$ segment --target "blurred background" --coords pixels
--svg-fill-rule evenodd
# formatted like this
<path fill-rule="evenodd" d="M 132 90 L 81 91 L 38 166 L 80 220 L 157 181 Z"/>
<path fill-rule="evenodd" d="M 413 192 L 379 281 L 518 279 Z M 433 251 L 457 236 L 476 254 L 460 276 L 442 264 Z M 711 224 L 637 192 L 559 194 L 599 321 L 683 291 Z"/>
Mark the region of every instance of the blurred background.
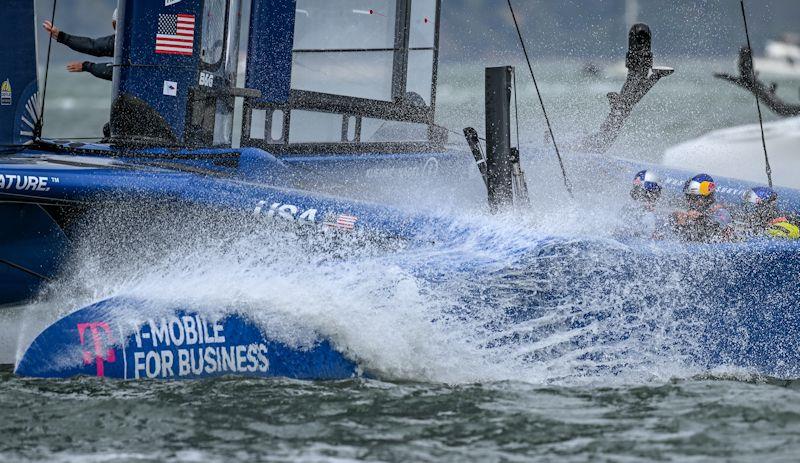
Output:
<path fill-rule="evenodd" d="M 624 38 L 628 28 L 626 13 L 631 14 L 631 4 L 636 5 L 634 17 L 649 24 L 657 33 L 656 53 L 671 57 L 717 57 L 734 54 L 743 38 L 738 0 L 640 0 L 634 3 L 627 0 L 516 0 L 515 7 L 532 47 L 538 56 L 604 59 L 614 58 L 625 52 Z M 516 54 L 517 48 L 513 25 L 503 0 L 442 0 L 442 60 L 459 62 L 500 59 L 507 53 Z M 760 51 L 769 39 L 786 32 L 800 32 L 800 0 L 759 0 L 749 2 L 750 25 L 754 48 Z M 74 33 L 96 36 L 111 34 L 110 19 L 116 0 L 59 0 L 56 20 L 64 29 Z M 52 9 L 52 0 L 37 0 L 38 14 L 42 20 L 49 19 Z M 77 54 L 63 50 L 52 57 L 60 62 L 79 58 Z"/>
<path fill-rule="evenodd" d="M 658 161 L 666 148 L 714 129 L 756 122 L 755 103 L 750 94 L 712 77 L 714 71 L 735 72 L 738 51 L 745 41 L 738 0 L 516 0 L 515 5 L 558 139 L 575 139 L 596 129 L 608 111 L 606 93 L 619 90 L 624 79 L 624 59 L 627 48 L 627 30 L 633 21 L 647 22 L 653 30 L 655 63 L 675 67 L 675 75 L 663 80 L 638 106 L 612 153 L 620 156 Z M 443 0 L 437 114 L 437 122 L 459 132 L 467 124 L 483 130 L 483 67 L 509 64 L 519 66 L 521 139 L 534 146 L 543 145 L 545 128 L 505 1 L 499 0 Z M 63 67 L 70 60 L 91 60 L 54 43 L 49 83 L 45 135 L 52 137 L 85 137 L 98 135 L 107 119 L 111 85 L 86 74 L 68 74 Z M 748 2 L 750 27 L 756 57 L 763 53 L 766 42 L 788 32 L 800 32 L 800 0 L 761 0 Z M 110 18 L 116 2 L 112 0 L 59 0 L 56 15 L 57 26 L 70 33 L 96 37 L 112 33 Z M 800 80 L 791 77 L 765 78 L 779 83 L 778 93 L 789 102 L 798 102 Z M 52 0 L 38 1 L 39 24 L 52 13 Z M 46 34 L 41 34 L 40 63 L 44 63 L 47 49 Z M 589 64 L 597 69 L 596 73 L 583 72 Z M 462 143 L 461 138 L 452 135 L 451 142 Z M 767 111 L 767 120 L 777 119 Z"/>

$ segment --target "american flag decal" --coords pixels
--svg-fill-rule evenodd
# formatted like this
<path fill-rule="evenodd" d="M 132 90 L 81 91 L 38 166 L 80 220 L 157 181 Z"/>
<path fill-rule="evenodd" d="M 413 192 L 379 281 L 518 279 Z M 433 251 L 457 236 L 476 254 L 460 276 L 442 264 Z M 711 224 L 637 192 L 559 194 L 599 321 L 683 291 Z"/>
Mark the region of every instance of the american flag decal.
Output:
<path fill-rule="evenodd" d="M 157 34 L 155 52 L 159 54 L 163 54 L 184 55 L 189 56 L 193 55 L 194 43 L 195 16 L 186 14 L 161 14 L 159 17 Z"/>
<path fill-rule="evenodd" d="M 347 230 L 353 230 L 356 222 L 358 218 L 354 216 L 344 214 L 336 215 L 326 215 L 325 219 L 323 223 L 325 227 Z"/>

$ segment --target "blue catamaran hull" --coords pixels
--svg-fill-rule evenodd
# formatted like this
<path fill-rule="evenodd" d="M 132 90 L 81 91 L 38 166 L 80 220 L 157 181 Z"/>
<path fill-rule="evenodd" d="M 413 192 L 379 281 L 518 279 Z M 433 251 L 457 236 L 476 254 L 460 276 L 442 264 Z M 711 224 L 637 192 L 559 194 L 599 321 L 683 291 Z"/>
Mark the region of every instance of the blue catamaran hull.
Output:
<path fill-rule="evenodd" d="M 614 243 L 594 240 L 531 235 L 510 245 L 500 245 L 485 235 L 485 250 L 523 267 L 518 280 L 552 278 L 557 268 L 540 264 L 543 256 L 569 262 L 570 256 L 600 252 L 599 264 L 613 266 L 614 274 L 600 281 L 589 272 L 559 283 L 558 290 L 517 297 L 493 326 L 499 335 L 486 349 L 510 343 L 534 344 L 547 334 L 534 331 L 508 336 L 501 334 L 541 316 L 557 300 L 572 300 L 572 309 L 558 320 L 566 331 L 578 333 L 557 348 L 578 350 L 585 361 L 603 356 L 603 365 L 621 368 L 631 351 L 623 348 L 611 361 L 604 346 L 614 346 L 628 339 L 651 336 L 656 324 L 669 320 L 670 343 L 663 345 L 692 365 L 706 369 L 739 368 L 749 372 L 783 378 L 800 377 L 800 349 L 795 348 L 800 330 L 795 310 L 798 304 L 800 264 L 797 242 L 757 240 L 726 244 L 693 244 L 640 242 Z M 480 227 L 444 216 L 406 212 L 400 209 L 263 183 L 267 169 L 257 171 L 258 181 L 240 169 L 233 171 L 197 171 L 204 161 L 187 168 L 164 168 L 164 159 L 136 160 L 101 156 L 74 158 L 32 151 L 12 158 L 0 166 L 0 175 L 13 180 L 0 199 L 46 210 L 56 208 L 79 208 L 98 203 L 132 203 L 166 198 L 188 207 L 212 208 L 245 217 L 264 226 L 292 226 L 325 231 L 342 215 L 356 219 L 344 232 L 399 239 L 414 247 L 456 247 L 468 237 L 487 232 Z M 189 306 L 161 307 L 164 319 L 137 319 L 137 307 L 148 302 L 111 298 L 58 319 L 31 341 L 15 367 L 18 374 L 42 377 L 97 375 L 125 379 L 148 378 L 176 379 L 236 374 L 314 379 L 348 378 L 360 373 L 358 355 L 320 334 L 316 345 L 293 346 L 265 337 L 263 328 L 231 307 L 228 318 L 202 323 L 202 308 Z M 63 256 L 70 248 L 42 216 L 24 221 L 44 233 L 41 245 L 21 262 L 47 275 L 58 275 L 58 261 L 35 257 L 39 255 Z M 465 258 L 454 267 L 450 261 L 408 264 L 410 271 L 423 279 L 454 278 L 481 280 L 487 267 L 485 260 Z M 666 318 L 630 326 L 613 305 L 603 306 L 603 286 L 613 284 L 632 287 L 626 317 L 640 317 L 657 298 L 659 310 L 670 310 Z M 614 177 L 627 179 L 640 165 L 575 154 L 583 165 L 597 162 Z M 489 282 L 483 290 L 463 295 L 463 317 L 469 317 L 471 305 L 492 306 L 492 288 Z M 720 181 L 720 200 L 734 201 L 748 185 L 739 181 Z M 282 177 L 302 182 L 308 168 L 294 169 L 291 162 L 274 162 Z M 463 152 L 418 155 L 420 165 L 432 158 L 454 163 Z M 785 207 L 794 209 L 799 196 L 792 190 L 781 191 Z M 662 171 L 669 187 L 688 173 Z M 588 334 L 580 330 L 599 321 L 605 332 Z M 336 168 L 347 170 L 357 159 L 339 158 Z M 553 352 L 531 354 L 531 367 Z M 246 152 L 241 157 L 269 158 L 269 154 Z M 680 276 L 670 289 L 663 281 Z M 267 361 L 246 363 L 250 355 Z M 29 285 L 28 297 L 35 294 L 36 284 Z M 593 304 L 586 303 L 587 294 L 594 294 Z M 3 297 L 20 298 L 13 290 Z M 225 335 L 205 335 L 221 329 Z"/>
<path fill-rule="evenodd" d="M 315 336 L 299 343 L 275 334 L 270 314 L 233 307 L 208 307 L 178 298 L 167 303 L 115 294 L 106 300 L 60 299 L 48 314 L 24 311 L 25 304 L 52 302 L 60 291 L 82 291 L 62 283 L 72 272 L 77 247 L 112 246 L 125 238 L 110 223 L 86 224 L 100 211 L 115 211 L 110 220 L 133 224 L 126 232 L 136 237 L 166 222 L 168 227 L 190 215 L 219 214 L 228 222 L 272 229 L 298 229 L 297 237 L 319 233 L 331 248 L 344 233 L 374 244 L 390 264 L 433 286 L 459 282 L 451 308 L 431 317 L 430 324 L 460 323 L 484 334 L 472 348 L 489 351 L 517 345 L 526 367 L 566 356 L 591 369 L 623 370 L 632 358 L 669 351 L 702 369 L 731 366 L 778 377 L 800 377 L 795 314 L 800 243 L 751 241 L 726 244 L 652 243 L 538 232 L 519 227 L 510 238 L 492 228 L 480 207 L 468 209 L 475 220 L 421 212 L 416 199 L 431 197 L 439 204 L 458 204 L 455 197 L 468 190 L 484 201 L 487 187 L 492 208 L 513 197 L 510 119 L 512 67 L 496 68 L 487 74 L 487 150 L 484 158 L 477 132 L 466 130 L 472 153 L 445 149 L 447 130 L 435 123 L 441 0 L 387 1 L 387 11 L 355 9 L 337 2 L 251 1 L 245 87 L 237 87 L 242 1 L 152 2 L 119 0 L 107 144 L 44 140 L 36 70 L 36 22 L 32 0 L 10 0 L 0 22 L 2 84 L 0 90 L 0 303 L 9 337 L 19 331 L 19 340 L 2 357 L 14 359 L 18 375 L 45 377 L 93 375 L 121 378 L 195 378 L 231 374 L 319 379 L 347 378 L 360 373 L 361 354 L 332 333 L 310 326 Z M 650 28 L 639 23 L 631 29 L 628 59 L 630 72 L 622 93 L 612 95 L 607 130 L 576 144 L 572 151 L 605 151 L 611 146 L 631 109 L 670 69 L 652 67 Z M 621 189 L 640 168 L 657 168 L 673 198 L 689 173 L 577 153 L 565 158 L 572 181 L 589 195 L 627 195 Z M 725 179 L 718 182 L 718 200 L 737 203 L 750 184 Z M 537 182 L 555 167 L 554 159 L 523 153 Z M 529 196 L 554 204 L 563 195 L 559 168 L 557 190 L 551 184 Z M 800 193 L 782 189 L 781 208 L 800 212 Z M 232 144 L 236 99 L 241 98 L 240 149 Z M 169 248 L 169 238 L 155 237 L 155 249 Z M 146 219 L 172 213 L 173 222 Z M 127 260 L 137 260 L 139 248 L 131 246 Z M 202 224 L 186 234 L 213 232 Z M 473 158 L 485 167 L 478 176 Z"/>

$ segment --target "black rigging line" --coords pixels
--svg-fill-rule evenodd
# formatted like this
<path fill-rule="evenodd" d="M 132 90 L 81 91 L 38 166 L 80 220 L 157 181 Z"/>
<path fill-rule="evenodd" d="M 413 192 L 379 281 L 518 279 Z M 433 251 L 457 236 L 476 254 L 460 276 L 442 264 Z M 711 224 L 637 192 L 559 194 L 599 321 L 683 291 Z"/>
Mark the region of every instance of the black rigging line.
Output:
<path fill-rule="evenodd" d="M 764 153 L 767 179 L 770 188 L 773 186 L 771 165 L 770 165 L 766 143 L 762 111 L 758 95 L 755 96 L 761 134 L 762 144 Z M 741 9 L 747 41 L 747 52 L 750 56 L 750 62 L 753 63 L 752 54 L 752 49 L 744 0 L 740 0 Z M 751 78 L 752 78 L 751 83 L 756 81 L 754 66 L 750 66 Z"/>
<path fill-rule="evenodd" d="M 7 266 L 15 269 L 40 279 L 44 281 L 51 281 L 51 278 L 36 272 L 27 268 L 4 259 L 0 259 L 0 264 L 3 264 Z"/>
<path fill-rule="evenodd" d="M 515 121 L 516 127 L 516 146 L 519 151 L 520 148 L 519 123 L 519 115 L 518 106 L 517 91 L 516 72 L 513 72 L 512 77 L 513 78 L 514 96 Z"/>
<path fill-rule="evenodd" d="M 47 31 L 49 37 L 45 71 L 42 94 L 41 109 L 38 120 L 36 123 L 34 130 L 34 139 L 41 139 L 42 135 L 47 88 L 50 61 L 53 37 L 51 32 Z M 53 7 L 51 15 L 51 26 L 55 28 L 55 17 L 58 0 L 53 0 Z"/>
<path fill-rule="evenodd" d="M 509 9 L 516 29 L 520 44 L 524 53 L 527 64 L 544 116 L 548 128 L 549 134 L 554 146 L 561 170 L 565 186 L 570 195 L 574 197 L 571 184 L 567 176 L 565 168 L 549 117 L 548 116 L 543 100 L 534 72 L 520 28 L 518 21 L 513 8 L 511 0 L 507 0 Z"/>

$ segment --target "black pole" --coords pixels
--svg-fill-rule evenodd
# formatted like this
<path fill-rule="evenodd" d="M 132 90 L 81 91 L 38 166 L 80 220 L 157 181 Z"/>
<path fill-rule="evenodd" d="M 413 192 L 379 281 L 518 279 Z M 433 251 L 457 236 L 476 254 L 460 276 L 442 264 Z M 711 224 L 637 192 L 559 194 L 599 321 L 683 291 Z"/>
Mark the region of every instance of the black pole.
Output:
<path fill-rule="evenodd" d="M 487 172 L 486 163 L 486 159 L 480 144 L 480 138 L 476 130 L 470 126 L 462 130 L 472 153 L 484 183 L 488 187 Z"/>
<path fill-rule="evenodd" d="M 510 119 L 512 83 L 514 69 L 509 66 L 486 68 L 485 100 L 486 133 L 487 155 L 487 183 L 490 209 L 493 213 L 513 203 L 513 182 L 512 177 Z"/>
<path fill-rule="evenodd" d="M 763 122 L 763 117 L 759 99 L 757 94 L 756 97 L 756 103 L 760 127 L 762 143 L 764 153 L 766 173 L 769 187 L 773 186 L 771 165 L 770 165 L 766 143 Z M 744 0 L 740 0 L 741 11 L 747 40 L 747 49 L 749 54 L 750 62 L 752 64 L 752 49 L 747 21 L 747 17 Z M 752 65 L 750 69 L 751 75 L 751 81 L 755 83 L 755 73 L 754 68 Z"/>

